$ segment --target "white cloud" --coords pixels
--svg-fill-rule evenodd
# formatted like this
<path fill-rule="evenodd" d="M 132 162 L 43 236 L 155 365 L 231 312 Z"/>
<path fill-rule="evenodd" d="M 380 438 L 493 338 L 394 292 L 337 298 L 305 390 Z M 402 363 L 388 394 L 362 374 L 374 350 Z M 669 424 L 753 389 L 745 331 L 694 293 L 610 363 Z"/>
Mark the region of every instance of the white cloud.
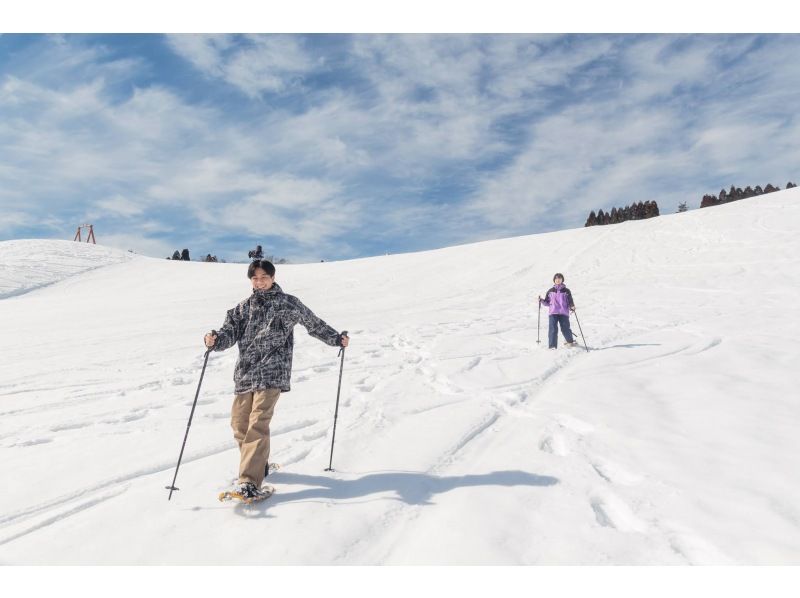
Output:
<path fill-rule="evenodd" d="M 121 216 L 126 217 L 137 216 L 142 214 L 144 210 L 143 206 L 138 202 L 127 198 L 121 195 L 115 195 L 115 196 L 100 200 L 94 203 L 94 207 L 98 210 L 101 215 Z"/>
<path fill-rule="evenodd" d="M 6 233 L 11 232 L 16 228 L 26 226 L 30 226 L 36 224 L 36 218 L 32 214 L 21 211 L 12 211 L 4 209 L 0 211 L 0 233 Z"/>
<path fill-rule="evenodd" d="M 793 175 L 800 123 L 791 116 L 800 87 L 796 41 L 783 36 L 753 51 L 751 37 L 473 36 L 355 36 L 335 56 L 316 52 L 306 38 L 287 36 L 179 36 L 168 37 L 171 46 L 214 82 L 226 81 L 239 90 L 248 118 L 240 118 L 232 107 L 155 83 L 131 89 L 123 70 L 144 68 L 140 60 L 118 59 L 104 49 L 89 49 L 69 38 L 48 38 L 50 49 L 39 57 L 42 64 L 53 54 L 62 71 L 41 67 L 0 76 L 0 209 L 30 197 L 39 211 L 60 215 L 78 202 L 81 213 L 106 213 L 119 223 L 141 223 L 161 209 L 188 219 L 169 223 L 181 232 L 195 226 L 198 234 L 279 234 L 302 255 L 313 255 L 317 248 L 350 251 L 344 238 L 412 240 L 428 247 L 456 238 L 469 240 L 582 223 L 587 210 L 667 194 L 664 179 L 683 180 L 690 186 L 716 172 L 739 185 L 774 183 Z M 268 93 L 303 90 L 300 105 L 264 99 Z M 308 74 L 323 74 L 335 83 L 312 88 Z M 268 220 L 252 219 L 253 214 L 268 214 Z"/>
<path fill-rule="evenodd" d="M 222 35 L 177 34 L 168 36 L 168 41 L 173 49 L 207 76 L 224 80 L 237 88 L 249 97 L 256 98 L 265 92 L 280 92 L 290 86 L 294 79 L 314 69 L 318 62 L 311 59 L 296 37 L 287 35 L 251 35 L 243 36 L 245 43 L 234 44 L 234 36 Z"/>
<path fill-rule="evenodd" d="M 295 206 L 277 205 L 265 205 L 256 198 L 250 198 L 243 201 L 228 205 L 213 213 L 214 221 L 228 230 L 264 237 L 277 238 L 297 244 L 304 249 L 313 248 L 318 255 L 324 254 L 326 248 L 351 234 L 355 224 L 363 218 L 363 207 L 360 202 L 338 199 L 316 204 L 313 209 L 299 209 Z"/>
<path fill-rule="evenodd" d="M 225 34 L 177 34 L 165 36 L 168 42 L 175 52 L 190 62 L 198 69 L 210 76 L 217 77 L 223 76 L 223 54 L 232 44 L 232 36 Z"/>
<path fill-rule="evenodd" d="M 328 240 L 352 231 L 363 217 L 361 203 L 341 196 L 341 190 L 337 184 L 315 179 L 306 180 L 284 175 L 264 178 L 260 190 L 237 201 L 218 206 L 208 206 L 200 217 L 210 225 L 217 224 L 231 230 L 237 230 L 257 235 L 279 237 L 292 240 L 304 246 L 324 245 Z"/>

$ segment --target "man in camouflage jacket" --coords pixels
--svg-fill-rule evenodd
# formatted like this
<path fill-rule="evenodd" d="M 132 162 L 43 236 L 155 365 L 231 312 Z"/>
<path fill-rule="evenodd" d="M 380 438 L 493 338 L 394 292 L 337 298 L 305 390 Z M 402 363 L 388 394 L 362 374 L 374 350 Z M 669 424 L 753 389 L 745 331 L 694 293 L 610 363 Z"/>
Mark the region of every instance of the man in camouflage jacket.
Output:
<path fill-rule="evenodd" d="M 228 312 L 224 324 L 216 334 L 210 333 L 205 336 L 206 347 L 220 352 L 238 344 L 239 354 L 234 373 L 235 395 L 232 411 L 231 425 L 240 448 L 239 484 L 244 493 L 253 492 L 253 488 L 242 488 L 250 484 L 259 490 L 267 469 L 270 447 L 269 424 L 281 392 L 289 392 L 293 352 L 293 329 L 298 322 L 307 329 L 310 335 L 329 345 L 347 347 L 349 340 L 347 336 L 339 333 L 319 318 L 296 297 L 286 294 L 274 280 L 275 268 L 268 260 L 256 260 L 248 267 L 248 275 L 253 286 L 253 293 Z"/>

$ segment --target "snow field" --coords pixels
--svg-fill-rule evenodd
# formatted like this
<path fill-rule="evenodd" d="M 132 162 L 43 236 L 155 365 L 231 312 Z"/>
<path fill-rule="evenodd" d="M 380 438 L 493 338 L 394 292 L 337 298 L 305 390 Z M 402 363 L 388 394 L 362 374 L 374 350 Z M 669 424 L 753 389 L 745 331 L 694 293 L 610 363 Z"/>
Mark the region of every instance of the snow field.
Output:
<path fill-rule="evenodd" d="M 215 501 L 236 476 L 238 457 L 228 424 L 236 350 L 211 354 L 173 500 L 165 500 L 203 361 L 202 334 L 221 325 L 226 311 L 250 293 L 244 265 L 170 262 L 84 245 L 39 241 L 0 242 L 3 283 L 0 323 L 8 341 L 0 365 L 0 472 L 7 483 L 0 497 L 0 564 L 800 564 L 800 460 L 797 338 L 800 333 L 800 193 L 795 189 L 708 209 L 635 222 L 487 242 L 427 252 L 339 262 L 278 267 L 277 281 L 335 328 L 349 331 L 332 473 L 323 471 L 328 464 L 339 363 L 336 352 L 297 329 L 292 392 L 280 397 L 272 427 L 272 458 L 284 467 L 269 478 L 278 493 L 250 509 Z M 546 350 L 547 318 L 543 310 L 538 346 L 536 296 L 546 292 L 555 271 L 563 272 L 575 298 L 589 354 L 572 319 L 581 347 Z M 33 502 L 26 481 L 47 479 Z M 258 539 L 244 555 L 239 548 L 244 537 Z"/>

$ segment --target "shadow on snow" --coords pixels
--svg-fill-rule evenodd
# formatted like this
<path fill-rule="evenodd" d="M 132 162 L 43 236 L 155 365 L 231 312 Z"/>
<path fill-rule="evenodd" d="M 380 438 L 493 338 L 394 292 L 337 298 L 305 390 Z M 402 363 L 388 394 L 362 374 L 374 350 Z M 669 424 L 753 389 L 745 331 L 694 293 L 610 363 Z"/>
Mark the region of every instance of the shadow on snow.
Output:
<path fill-rule="evenodd" d="M 431 500 L 434 496 L 459 488 L 486 486 L 510 487 L 515 486 L 552 486 L 560 481 L 552 476 L 542 476 L 522 471 L 500 471 L 483 474 L 471 474 L 459 476 L 438 476 L 420 472 L 393 471 L 387 472 L 370 473 L 356 479 L 338 479 L 333 477 L 297 474 L 282 472 L 271 474 L 267 482 L 279 485 L 276 494 L 267 500 L 249 507 L 263 511 L 277 504 L 320 499 L 324 500 L 345 501 L 390 493 L 394 494 L 380 498 L 402 501 L 410 505 L 421 505 L 432 504 Z M 313 487 L 287 493 L 287 485 L 293 484 Z"/>

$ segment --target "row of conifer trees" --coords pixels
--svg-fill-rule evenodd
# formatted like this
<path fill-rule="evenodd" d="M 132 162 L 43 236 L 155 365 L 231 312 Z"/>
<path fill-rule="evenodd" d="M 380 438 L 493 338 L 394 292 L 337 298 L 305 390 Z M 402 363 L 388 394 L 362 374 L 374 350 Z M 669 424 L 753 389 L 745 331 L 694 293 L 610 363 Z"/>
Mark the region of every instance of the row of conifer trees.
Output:
<path fill-rule="evenodd" d="M 584 227 L 600 225 L 614 224 L 630 220 L 641 220 L 661 215 L 656 201 L 646 201 L 632 204 L 624 208 L 613 208 L 607 212 L 601 209 L 596 213 L 593 209 L 587 219 Z M 758 185 L 753 188 L 748 186 L 744 189 L 732 185 L 728 191 L 722 189 L 718 195 L 704 195 L 699 206 L 703 208 L 766 194 L 780 190 L 780 188 L 768 183 L 763 189 Z M 686 202 L 679 205 L 679 212 L 686 212 Z M 797 187 L 796 183 L 788 182 L 785 189 Z"/>
<path fill-rule="evenodd" d="M 718 196 L 708 194 L 703 196 L 700 207 L 703 208 L 757 196 L 781 190 L 780 187 L 776 187 L 771 184 L 767 184 L 763 189 L 758 185 L 754 188 L 747 186 L 744 190 L 732 185 L 728 191 L 722 189 Z M 786 189 L 798 186 L 791 182 L 787 182 Z"/>
<path fill-rule="evenodd" d="M 614 224 L 630 220 L 640 220 L 649 218 L 659 216 L 659 209 L 656 201 L 646 201 L 632 204 L 623 208 L 612 208 L 610 212 L 605 212 L 601 209 L 596 213 L 592 210 L 585 224 L 585 227 L 599 225 Z"/>

